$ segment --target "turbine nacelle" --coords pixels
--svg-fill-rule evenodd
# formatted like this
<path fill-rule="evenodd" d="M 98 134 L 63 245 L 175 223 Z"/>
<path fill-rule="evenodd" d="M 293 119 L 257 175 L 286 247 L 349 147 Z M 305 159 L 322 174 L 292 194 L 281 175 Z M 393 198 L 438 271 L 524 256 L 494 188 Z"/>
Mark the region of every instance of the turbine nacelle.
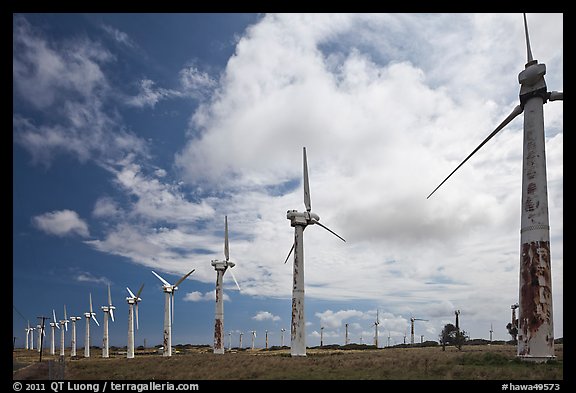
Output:
<path fill-rule="evenodd" d="M 287 219 L 291 220 L 291 226 L 302 225 L 312 225 L 318 222 L 320 218 L 316 213 L 308 212 L 309 211 L 303 212 L 299 212 L 296 210 L 287 210 Z"/>
<path fill-rule="evenodd" d="M 212 259 L 211 264 L 215 269 L 216 270 L 224 270 L 224 272 L 227 268 L 231 268 L 235 266 L 235 263 L 233 262 L 227 261 L 213 260 Z"/>

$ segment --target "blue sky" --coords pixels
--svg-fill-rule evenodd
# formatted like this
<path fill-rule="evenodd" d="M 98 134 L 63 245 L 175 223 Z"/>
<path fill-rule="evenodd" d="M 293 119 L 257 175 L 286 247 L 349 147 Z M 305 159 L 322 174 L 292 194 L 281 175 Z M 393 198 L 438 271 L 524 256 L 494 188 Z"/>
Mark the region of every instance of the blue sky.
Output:
<path fill-rule="evenodd" d="M 238 291 L 229 273 L 225 275 L 224 329 L 237 346 L 239 332 L 244 332 L 243 344 L 249 346 L 249 331 L 257 330 L 256 346 L 263 347 L 266 329 L 271 345 L 280 345 L 280 329 L 290 327 L 292 264 L 284 262 L 294 237 L 285 211 L 304 208 L 302 184 L 302 147 L 307 146 L 312 206 L 324 224 L 346 239 L 346 244 L 317 226 L 305 231 L 305 264 L 307 345 L 318 345 L 321 325 L 325 343 L 344 343 L 344 324 L 349 323 L 351 342 L 372 343 L 377 309 L 380 317 L 380 346 L 401 343 L 409 332 L 410 316 L 429 320 L 416 323 L 416 339 L 436 340 L 446 322 L 454 323 L 454 310 L 461 309 L 460 324 L 473 338 L 488 338 L 492 323 L 495 339 L 509 340 L 510 305 L 518 301 L 522 115 L 512 122 L 469 161 L 430 200 L 425 197 L 518 105 L 518 73 L 523 70 L 526 56 L 522 14 L 51 14 L 13 14 L 13 333 L 21 347 L 27 320 L 36 325 L 38 315 L 62 315 L 65 304 L 69 316 L 87 312 L 90 292 L 100 322 L 110 283 L 116 319 L 110 326 L 110 344 L 124 347 L 127 341 L 127 285 L 134 292 L 144 283 L 136 345 L 156 345 L 162 341 L 164 296 L 153 270 L 172 283 L 192 269 L 197 269 L 176 291 L 173 343 L 213 344 L 215 272 L 209 261 L 223 258 L 224 216 L 228 216 L 231 261 L 242 290 Z M 555 337 L 563 337 L 563 102 L 545 104 Z M 563 14 L 527 14 L 533 55 L 547 66 L 547 89 L 563 91 Z M 92 329 L 92 344 L 101 345 L 102 329 Z M 79 347 L 83 346 L 84 320 L 78 325 Z"/>

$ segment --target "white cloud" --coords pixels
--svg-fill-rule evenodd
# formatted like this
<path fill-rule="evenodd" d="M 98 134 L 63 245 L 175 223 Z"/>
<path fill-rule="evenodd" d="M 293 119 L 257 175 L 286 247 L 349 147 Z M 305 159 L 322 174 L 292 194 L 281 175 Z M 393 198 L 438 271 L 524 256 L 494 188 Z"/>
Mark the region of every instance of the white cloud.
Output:
<path fill-rule="evenodd" d="M 271 320 L 272 321 L 279 321 L 281 318 L 267 311 L 259 311 L 257 314 L 252 317 L 252 319 L 259 321 Z"/>
<path fill-rule="evenodd" d="M 203 72 L 194 66 L 190 66 L 183 69 L 179 72 L 181 86 L 183 94 L 197 98 L 201 98 L 205 97 L 217 86 L 217 82 L 206 72 Z"/>
<path fill-rule="evenodd" d="M 98 43 L 84 38 L 58 42 L 46 38 L 41 31 L 32 27 L 24 17 L 16 16 L 14 22 L 14 39 L 13 76 L 15 92 L 25 102 L 31 105 L 37 114 L 48 115 L 49 120 L 39 125 L 20 113 L 14 113 L 13 118 L 14 140 L 30 152 L 34 161 L 49 166 L 55 154 L 65 152 L 71 154 L 82 162 L 92 159 L 101 162 L 120 159 L 129 151 L 145 156 L 147 148 L 145 142 L 121 127 L 116 113 L 105 110 L 104 102 L 112 96 L 111 88 L 101 66 L 113 60 L 113 56 Z"/>
<path fill-rule="evenodd" d="M 198 302 L 201 301 L 211 301 L 215 302 L 216 297 L 215 296 L 215 290 L 213 290 L 208 292 L 202 293 L 198 291 L 189 292 L 184 296 L 183 300 L 186 301 Z M 224 292 L 223 297 L 224 301 L 229 301 L 230 297 L 225 293 Z"/>
<path fill-rule="evenodd" d="M 97 199 L 92 212 L 93 216 L 98 218 L 113 217 L 118 216 L 123 213 L 121 209 L 112 197 L 102 197 Z"/>
<path fill-rule="evenodd" d="M 109 25 L 101 25 L 102 29 L 112 37 L 116 41 L 131 48 L 135 48 L 137 46 L 135 42 L 130 38 L 128 34 L 120 30 Z"/>
<path fill-rule="evenodd" d="M 320 321 L 320 325 L 330 329 L 337 328 L 343 326 L 343 321 L 355 317 L 363 317 L 364 313 L 360 311 L 356 310 L 342 310 L 335 312 L 331 310 L 327 310 L 323 312 L 319 312 L 315 313 L 316 317 L 320 318 L 321 322 Z"/>
<path fill-rule="evenodd" d="M 88 225 L 82 220 L 75 211 L 65 210 L 49 212 L 33 217 L 32 220 L 33 225 L 37 228 L 48 234 L 59 236 L 78 235 L 82 237 L 89 237 Z"/>
<path fill-rule="evenodd" d="M 98 277 L 88 272 L 80 272 L 75 276 L 75 280 L 81 282 L 87 282 L 99 284 L 104 284 L 106 285 L 111 284 L 111 281 L 107 278 L 103 276 L 102 277 Z"/>
<path fill-rule="evenodd" d="M 130 97 L 126 101 L 127 104 L 133 106 L 142 108 L 148 106 L 153 108 L 160 100 L 181 96 L 181 93 L 175 90 L 155 87 L 155 82 L 149 79 L 144 79 L 139 82 L 140 92 L 138 95 Z"/>

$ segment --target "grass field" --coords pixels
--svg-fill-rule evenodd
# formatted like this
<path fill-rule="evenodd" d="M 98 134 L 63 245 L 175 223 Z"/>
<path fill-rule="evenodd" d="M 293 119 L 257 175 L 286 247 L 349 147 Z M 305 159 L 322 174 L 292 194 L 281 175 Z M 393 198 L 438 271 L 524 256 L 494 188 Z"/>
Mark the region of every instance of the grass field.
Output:
<path fill-rule="evenodd" d="M 308 349 L 306 357 L 292 359 L 288 349 L 227 351 L 226 355 L 214 355 L 208 347 L 188 349 L 166 358 L 158 354 L 136 354 L 135 359 L 126 359 L 124 355 L 112 351 L 109 359 L 101 359 L 101 352 L 96 349 L 91 351 L 92 357 L 71 360 L 68 354 L 64 362 L 64 379 L 69 380 L 293 380 L 506 380 L 563 380 L 563 344 L 555 345 L 556 359 L 541 365 L 519 360 L 516 356 L 516 347 L 511 345 L 475 345 L 463 346 L 461 350 L 448 346 L 444 352 L 440 347 L 389 348 L 358 350 L 328 349 Z M 16 349 L 13 354 L 13 380 L 49 379 L 50 367 L 56 368 L 59 356 L 43 355 L 42 364 L 38 362 L 39 352 Z"/>

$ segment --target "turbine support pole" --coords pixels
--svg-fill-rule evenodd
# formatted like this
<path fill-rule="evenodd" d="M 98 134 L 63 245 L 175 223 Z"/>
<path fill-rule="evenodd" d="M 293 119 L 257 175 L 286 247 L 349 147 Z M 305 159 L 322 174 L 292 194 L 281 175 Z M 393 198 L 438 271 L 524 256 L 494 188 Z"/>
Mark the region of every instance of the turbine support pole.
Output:
<path fill-rule="evenodd" d="M 71 352 L 70 356 L 74 359 L 77 355 L 76 332 L 76 320 L 80 318 L 78 317 L 71 317 L 72 324 L 71 345 Z"/>
<path fill-rule="evenodd" d="M 293 283 L 292 309 L 291 322 L 291 356 L 306 356 L 306 336 L 305 327 L 304 304 L 304 259 L 303 236 L 303 231 L 307 224 L 304 214 L 295 212 L 292 218 L 292 225 L 295 229 L 294 246 Z"/>
<path fill-rule="evenodd" d="M 65 327 L 64 323 L 61 324 L 60 341 L 60 356 L 63 357 L 65 356 Z"/>
<path fill-rule="evenodd" d="M 134 358 L 134 301 L 129 301 L 128 324 L 128 332 L 127 355 L 128 359 Z"/>
<path fill-rule="evenodd" d="M 164 318 L 163 341 L 163 345 L 164 347 L 163 352 L 163 356 L 172 356 L 171 333 L 171 299 L 172 293 L 165 291 L 165 307 Z"/>
<path fill-rule="evenodd" d="M 108 324 L 109 314 L 108 307 L 103 307 L 104 312 L 103 319 L 103 335 L 102 356 L 104 358 L 109 358 L 109 343 Z"/>
<path fill-rule="evenodd" d="M 223 276 L 227 267 L 226 262 L 212 261 L 212 264 L 216 270 L 217 274 L 215 296 L 215 316 L 214 339 L 214 343 L 213 354 L 224 354 L 224 313 L 223 306 L 224 308 L 223 299 Z"/>
<path fill-rule="evenodd" d="M 518 355 L 522 360 L 541 362 L 554 358 L 554 337 L 552 301 L 550 234 L 547 189 L 543 105 L 548 97 L 544 75 L 546 71 L 545 65 L 529 59 L 524 70 L 519 74 L 520 92 L 520 101 L 524 111 L 524 129 L 521 208 L 519 302 Z"/>
<path fill-rule="evenodd" d="M 90 322 L 91 314 L 89 313 L 85 313 L 84 315 L 86 319 L 85 341 L 84 348 L 84 355 L 85 359 L 90 357 Z"/>

